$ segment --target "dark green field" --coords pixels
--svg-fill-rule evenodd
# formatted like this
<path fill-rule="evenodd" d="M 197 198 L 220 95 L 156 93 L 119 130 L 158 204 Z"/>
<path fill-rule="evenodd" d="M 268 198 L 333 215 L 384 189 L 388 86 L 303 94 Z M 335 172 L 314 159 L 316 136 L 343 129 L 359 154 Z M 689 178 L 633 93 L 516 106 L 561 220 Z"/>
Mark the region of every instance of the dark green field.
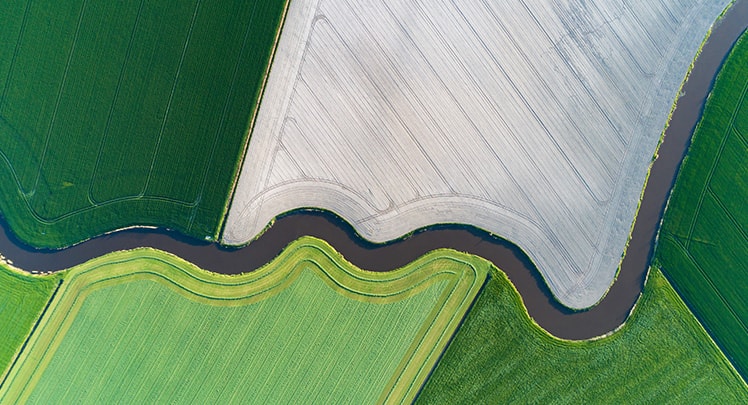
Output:
<path fill-rule="evenodd" d="M 598 340 L 577 342 L 563 341 L 551 337 L 529 318 L 519 295 L 505 276 L 494 268 L 492 278 L 476 302 L 421 393 L 417 402 L 438 404 L 509 403 L 572 403 L 576 404 L 617 403 L 747 403 L 748 388 L 659 271 L 653 270 L 633 314 L 622 329 L 612 335 Z"/>
<path fill-rule="evenodd" d="M 748 376 L 748 104 L 748 40 L 745 33 L 728 58 L 719 75 L 680 172 L 664 218 L 655 255 L 655 260 L 683 298 L 743 376 Z"/>
<path fill-rule="evenodd" d="M 285 5 L 285 0 L 167 2 L 154 0 L 118 1 L 25 1 L 0 1 L 0 121 L 0 210 L 18 236 L 34 246 L 58 247 L 69 245 L 113 229 L 134 225 L 153 225 L 173 228 L 199 238 L 215 239 L 220 229 Z"/>

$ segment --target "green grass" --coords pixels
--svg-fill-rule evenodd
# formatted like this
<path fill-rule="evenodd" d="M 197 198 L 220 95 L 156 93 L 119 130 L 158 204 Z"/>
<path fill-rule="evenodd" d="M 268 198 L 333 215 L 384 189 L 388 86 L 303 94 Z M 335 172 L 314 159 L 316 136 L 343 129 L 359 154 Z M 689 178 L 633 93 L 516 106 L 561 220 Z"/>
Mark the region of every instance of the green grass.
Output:
<path fill-rule="evenodd" d="M 62 285 L 0 392 L 0 402 L 127 402 L 189 401 L 218 403 L 259 399 L 274 402 L 363 402 L 412 399 L 441 354 L 441 360 L 417 399 L 424 403 L 525 402 L 622 403 L 701 402 L 743 403 L 748 401 L 748 387 L 700 325 L 659 270 L 652 271 L 634 313 L 619 331 L 598 340 L 579 342 L 561 341 L 547 334 L 528 317 L 520 297 L 505 275 L 483 259 L 445 250 L 435 251 L 392 273 L 371 273 L 357 270 L 323 241 L 307 237 L 293 243 L 278 259 L 257 272 L 235 277 L 204 272 L 176 257 L 149 248 L 109 254 L 65 272 Z M 57 281 L 6 272 L 12 283 L 29 280 L 34 290 L 46 282 L 46 298 Z M 445 352 L 444 348 L 476 296 L 489 268 L 491 277 Z M 35 311 L 22 326 L 27 334 L 45 300 L 40 299 Z"/>
<path fill-rule="evenodd" d="M 57 286 L 61 275 L 41 276 L 33 276 L 22 273 L 4 264 L 0 264 L 0 326 L 0 376 L 1 382 L 8 367 L 20 349 Z"/>
<path fill-rule="evenodd" d="M 502 272 L 494 270 L 490 281 L 478 299 L 418 398 L 419 403 L 663 403 L 747 403 L 748 388 L 687 308 L 660 271 L 653 270 L 633 314 L 620 330 L 607 337 L 596 340 L 577 342 L 559 340 L 549 335 L 530 319 L 517 292 Z"/>
<path fill-rule="evenodd" d="M 286 3 L 282 0 L 183 1 L 133 0 L 120 2 L 80 0 L 56 1 L 9 0 L 0 2 L 0 99 L 0 208 L 16 235 L 33 246 L 64 247 L 117 228 L 135 225 L 153 225 L 174 228 L 197 238 L 217 238 L 229 199 Z"/>
<path fill-rule="evenodd" d="M 682 297 L 742 375 L 748 376 L 748 268 L 748 211 L 745 206 L 748 199 L 748 57 L 748 34 L 743 34 L 729 55 L 717 78 L 679 174 L 665 214 L 655 254 L 655 263 L 660 267 Z"/>
<path fill-rule="evenodd" d="M 235 277 L 210 274 L 166 253 L 145 249 L 112 253 L 71 269 L 15 367 L 11 369 L 6 386 L 0 390 L 0 402 L 62 403 L 115 402 L 151 403 L 172 402 L 218 403 L 260 400 L 267 403 L 400 401 L 412 399 L 440 356 L 484 282 L 489 264 L 477 258 L 446 250 L 433 252 L 401 269 L 387 273 L 369 273 L 354 268 L 323 241 L 307 237 L 292 243 L 281 256 L 259 271 Z"/>

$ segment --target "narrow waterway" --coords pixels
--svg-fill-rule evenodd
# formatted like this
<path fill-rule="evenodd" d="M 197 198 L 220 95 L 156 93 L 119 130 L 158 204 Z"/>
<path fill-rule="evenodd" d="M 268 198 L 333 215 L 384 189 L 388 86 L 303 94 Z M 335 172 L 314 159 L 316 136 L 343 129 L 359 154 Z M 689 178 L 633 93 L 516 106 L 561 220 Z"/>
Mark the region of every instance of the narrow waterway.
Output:
<path fill-rule="evenodd" d="M 684 94 L 678 101 L 664 140 L 652 168 L 630 242 L 617 279 L 601 302 L 589 310 L 577 312 L 568 309 L 557 302 L 534 265 L 516 245 L 470 226 L 456 225 L 438 225 L 419 230 L 406 238 L 379 245 L 363 240 L 350 225 L 331 213 L 312 210 L 301 210 L 283 215 L 259 238 L 243 248 L 229 248 L 192 239 L 171 231 L 147 229 L 133 229 L 102 236 L 63 250 L 37 250 L 22 243 L 13 236 L 5 222 L 0 223 L 0 252 L 16 266 L 31 271 L 52 271 L 64 269 L 113 251 L 145 246 L 153 247 L 173 253 L 205 269 L 220 273 L 235 274 L 255 270 L 275 257 L 292 241 L 303 235 L 309 235 L 324 239 L 354 264 L 367 270 L 386 271 L 405 265 L 432 249 L 449 248 L 481 256 L 505 271 L 520 293 L 530 315 L 546 330 L 556 336 L 568 339 L 583 339 L 602 335 L 620 326 L 625 320 L 641 292 L 653 251 L 656 233 L 680 163 L 686 151 L 714 79 L 728 52 L 748 25 L 748 0 L 739 0 L 714 28 L 683 89 Z"/>

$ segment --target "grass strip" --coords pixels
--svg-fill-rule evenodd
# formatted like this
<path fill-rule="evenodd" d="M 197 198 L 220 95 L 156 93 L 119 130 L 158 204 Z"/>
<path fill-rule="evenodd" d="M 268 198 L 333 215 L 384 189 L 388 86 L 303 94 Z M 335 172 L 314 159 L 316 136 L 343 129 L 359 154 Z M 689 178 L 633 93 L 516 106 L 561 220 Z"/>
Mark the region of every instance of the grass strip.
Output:
<path fill-rule="evenodd" d="M 0 378 L 0 382 L 4 381 L 10 364 L 14 361 L 56 288 L 61 278 L 60 274 L 41 276 L 30 275 L 17 270 L 4 263 L 0 263 L 0 326 Z"/>

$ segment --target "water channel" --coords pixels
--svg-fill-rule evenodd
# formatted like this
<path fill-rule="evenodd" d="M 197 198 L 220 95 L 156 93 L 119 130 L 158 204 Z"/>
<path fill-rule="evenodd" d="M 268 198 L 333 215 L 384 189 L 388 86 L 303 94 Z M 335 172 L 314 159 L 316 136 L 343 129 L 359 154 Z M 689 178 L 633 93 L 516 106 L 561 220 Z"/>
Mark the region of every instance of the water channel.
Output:
<path fill-rule="evenodd" d="M 0 252 L 16 266 L 27 270 L 54 271 L 70 267 L 113 251 L 148 246 L 170 252 L 207 270 L 228 274 L 235 274 L 255 270 L 275 257 L 292 241 L 303 235 L 311 235 L 325 240 L 359 268 L 377 271 L 386 271 L 405 265 L 432 249 L 449 248 L 477 255 L 489 260 L 506 273 L 520 293 L 529 313 L 542 327 L 555 336 L 568 339 L 584 339 L 605 334 L 615 329 L 625 321 L 642 290 L 654 247 L 656 233 L 679 166 L 684 156 L 716 75 L 730 49 L 748 25 L 748 0 L 739 0 L 715 26 L 682 90 L 684 94 L 678 101 L 657 158 L 653 164 L 633 230 L 632 236 L 617 278 L 600 304 L 584 311 L 573 311 L 558 303 L 535 266 L 516 245 L 474 227 L 459 225 L 437 225 L 419 230 L 404 238 L 384 244 L 374 244 L 361 238 L 349 224 L 331 213 L 315 210 L 300 210 L 281 215 L 263 235 L 244 248 L 230 248 L 189 238 L 175 232 L 159 229 L 130 229 L 98 237 L 63 250 L 37 250 L 22 243 L 13 235 L 4 221 L 0 224 Z"/>

